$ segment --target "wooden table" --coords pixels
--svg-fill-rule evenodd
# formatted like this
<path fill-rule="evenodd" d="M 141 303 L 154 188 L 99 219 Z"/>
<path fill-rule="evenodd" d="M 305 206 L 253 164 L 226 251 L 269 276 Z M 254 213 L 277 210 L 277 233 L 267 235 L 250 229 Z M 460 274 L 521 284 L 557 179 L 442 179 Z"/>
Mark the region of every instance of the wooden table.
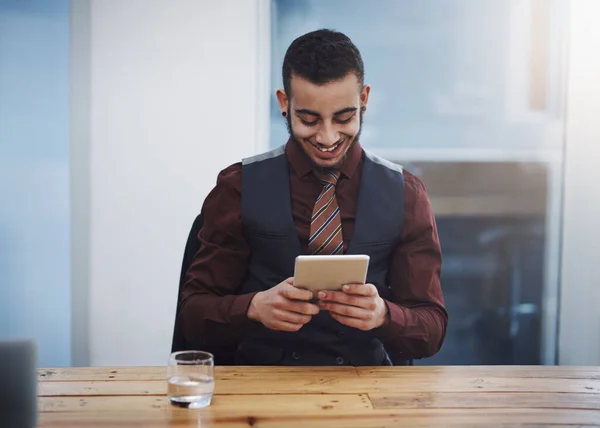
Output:
<path fill-rule="evenodd" d="M 39 369 L 39 427 L 85 426 L 196 427 L 368 427 L 457 426 L 478 425 L 487 427 L 500 425 L 555 426 L 600 426 L 600 367 L 532 366 L 512 366 L 430 367 L 417 366 L 413 367 L 219 367 L 215 368 L 216 388 L 212 406 L 199 410 L 182 409 L 171 406 L 166 396 L 165 367 L 155 367 Z"/>

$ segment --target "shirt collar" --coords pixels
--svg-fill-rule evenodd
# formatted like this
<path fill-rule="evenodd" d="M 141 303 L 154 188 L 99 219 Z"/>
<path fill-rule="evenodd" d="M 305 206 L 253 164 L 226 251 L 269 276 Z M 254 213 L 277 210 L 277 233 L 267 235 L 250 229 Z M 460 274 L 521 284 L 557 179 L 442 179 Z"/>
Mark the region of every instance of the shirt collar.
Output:
<path fill-rule="evenodd" d="M 285 150 L 290 164 L 293 170 L 298 176 L 303 177 L 310 173 L 313 169 L 313 165 L 309 158 L 297 142 L 290 138 L 286 144 Z M 339 168 L 341 174 L 350 179 L 353 177 L 362 159 L 363 151 L 362 147 L 358 141 L 356 141 L 349 150 L 344 160 Z"/>

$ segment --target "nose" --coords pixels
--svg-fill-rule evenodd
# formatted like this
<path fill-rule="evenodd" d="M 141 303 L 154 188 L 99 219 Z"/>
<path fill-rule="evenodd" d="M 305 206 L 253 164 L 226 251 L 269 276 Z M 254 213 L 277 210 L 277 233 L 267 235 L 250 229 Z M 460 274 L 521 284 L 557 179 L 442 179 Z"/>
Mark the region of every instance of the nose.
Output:
<path fill-rule="evenodd" d="M 322 145 L 327 146 L 332 146 L 339 141 L 340 137 L 339 133 L 337 132 L 331 124 L 324 123 L 319 131 L 316 136 L 316 142 Z"/>

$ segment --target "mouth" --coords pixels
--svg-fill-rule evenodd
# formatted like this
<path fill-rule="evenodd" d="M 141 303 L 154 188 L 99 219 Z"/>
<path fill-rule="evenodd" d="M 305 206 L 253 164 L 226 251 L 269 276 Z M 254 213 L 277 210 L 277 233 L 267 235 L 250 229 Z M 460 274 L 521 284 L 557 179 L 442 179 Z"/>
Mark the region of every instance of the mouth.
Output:
<path fill-rule="evenodd" d="M 314 143 L 310 143 L 311 147 L 312 146 L 317 157 L 324 159 L 328 159 L 335 158 L 340 152 L 346 140 L 345 139 L 329 147 L 324 146 Z"/>

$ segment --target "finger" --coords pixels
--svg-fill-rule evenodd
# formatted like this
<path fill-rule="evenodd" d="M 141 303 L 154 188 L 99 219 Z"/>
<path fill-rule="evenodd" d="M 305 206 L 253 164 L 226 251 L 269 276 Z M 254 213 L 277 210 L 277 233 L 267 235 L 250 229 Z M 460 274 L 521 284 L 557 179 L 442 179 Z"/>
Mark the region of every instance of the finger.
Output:
<path fill-rule="evenodd" d="M 324 298 L 321 298 L 322 293 L 319 293 L 320 301 L 333 302 L 357 307 L 373 311 L 376 307 L 376 305 L 373 297 L 366 297 L 361 295 L 357 295 L 349 294 L 342 292 L 329 291 L 323 294 Z"/>
<path fill-rule="evenodd" d="M 365 331 L 371 329 L 367 321 L 360 319 L 337 314 L 338 313 L 331 313 L 332 318 L 344 325 L 355 328 Z"/>
<path fill-rule="evenodd" d="M 333 313 L 347 317 L 360 319 L 365 320 L 371 320 L 373 317 L 373 312 L 362 308 L 336 303 L 325 301 L 320 301 L 319 306 L 323 309 Z"/>
<path fill-rule="evenodd" d="M 287 300 L 283 306 L 282 304 L 282 309 L 289 311 L 311 316 L 319 313 L 320 309 L 318 305 L 313 303 L 295 301 L 291 300 Z"/>
<path fill-rule="evenodd" d="M 310 315 L 306 315 L 299 313 L 282 310 L 274 310 L 273 314 L 277 320 L 291 323 L 296 324 L 304 325 L 310 321 L 312 317 Z"/>
<path fill-rule="evenodd" d="M 323 300 L 327 300 L 332 301 L 341 302 L 341 299 L 345 299 L 348 295 L 344 293 L 339 291 L 334 291 L 322 290 L 317 293 L 317 295 L 318 299 Z"/>
<path fill-rule="evenodd" d="M 378 296 L 378 292 L 376 287 L 372 284 L 369 283 L 365 284 L 347 284 L 342 287 L 342 292 L 349 294 L 365 296 Z"/>
<path fill-rule="evenodd" d="M 323 290 L 318 292 L 317 296 L 321 299 L 333 300 L 334 299 L 338 300 L 338 297 L 342 295 L 352 295 L 368 297 L 378 296 L 378 292 L 376 287 L 372 284 L 347 284 L 342 287 L 342 291 L 337 291 Z"/>
<path fill-rule="evenodd" d="M 296 300 L 302 300 L 307 301 L 313 299 L 313 294 L 310 290 L 302 289 L 288 283 L 287 282 L 282 291 L 283 296 L 289 299 Z"/>
<path fill-rule="evenodd" d="M 278 321 L 267 327 L 273 330 L 286 331 L 291 332 L 295 332 L 302 328 L 303 324 L 297 324 L 289 322 L 283 321 Z"/>

